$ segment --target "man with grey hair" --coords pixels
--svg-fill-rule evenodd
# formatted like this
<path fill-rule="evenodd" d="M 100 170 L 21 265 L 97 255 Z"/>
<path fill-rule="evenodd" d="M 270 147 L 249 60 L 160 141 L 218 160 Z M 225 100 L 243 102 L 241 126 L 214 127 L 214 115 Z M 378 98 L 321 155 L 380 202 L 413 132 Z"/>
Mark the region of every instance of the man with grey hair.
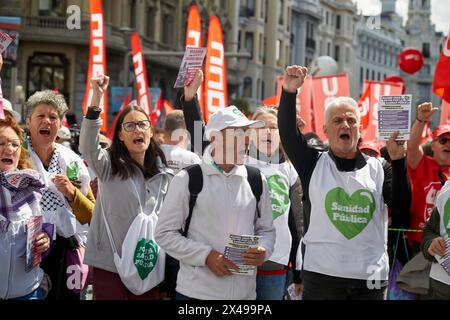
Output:
<path fill-rule="evenodd" d="M 321 152 L 309 146 L 303 134 L 297 129 L 295 116 L 296 94 L 307 75 L 307 67 L 291 66 L 285 70 L 283 88 L 278 116 L 278 124 L 282 143 L 300 177 L 303 189 L 304 225 L 301 249 L 302 261 L 301 275 L 304 285 L 304 300 L 329 299 L 385 299 L 389 269 L 389 261 L 387 251 L 387 236 L 388 216 L 385 204 L 393 209 L 408 210 L 410 204 L 405 197 L 408 193 L 406 189 L 405 149 L 404 145 L 395 141 L 397 134 L 393 134 L 387 145 L 393 163 L 391 172 L 385 173 L 380 162 L 375 159 L 363 155 L 357 147 L 361 129 L 359 111 L 356 101 L 347 97 L 339 97 L 333 100 L 326 106 L 324 131 L 329 142 L 329 151 Z"/>
<path fill-rule="evenodd" d="M 189 143 L 189 139 L 185 124 L 183 113 L 181 110 L 174 110 L 167 115 L 164 128 L 165 132 L 164 143 L 160 145 L 160 147 L 164 153 L 168 166 L 177 174 L 181 169 L 201 162 L 199 156 L 185 149 Z"/>

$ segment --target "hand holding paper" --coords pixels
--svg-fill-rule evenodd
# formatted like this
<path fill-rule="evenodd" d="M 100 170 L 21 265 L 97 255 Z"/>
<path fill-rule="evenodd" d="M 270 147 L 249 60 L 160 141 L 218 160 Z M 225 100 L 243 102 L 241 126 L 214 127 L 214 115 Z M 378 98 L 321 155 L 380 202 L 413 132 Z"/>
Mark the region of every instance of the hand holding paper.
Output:
<path fill-rule="evenodd" d="M 406 145 L 405 141 L 397 141 L 397 139 L 400 133 L 397 131 L 393 133 L 392 133 L 386 145 L 391 160 L 397 160 L 402 159 L 406 157 Z"/>
<path fill-rule="evenodd" d="M 259 266 L 263 264 L 265 260 L 266 252 L 265 248 L 259 246 L 259 247 L 254 248 L 250 248 L 242 255 L 244 263 L 248 265 Z"/>

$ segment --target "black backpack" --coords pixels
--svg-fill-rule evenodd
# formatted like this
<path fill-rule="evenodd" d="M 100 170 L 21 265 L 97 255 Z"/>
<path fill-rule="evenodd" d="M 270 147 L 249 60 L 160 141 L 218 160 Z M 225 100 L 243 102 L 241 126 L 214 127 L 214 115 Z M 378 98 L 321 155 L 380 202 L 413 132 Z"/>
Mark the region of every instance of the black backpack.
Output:
<path fill-rule="evenodd" d="M 203 187 L 203 174 L 200 165 L 196 165 L 193 165 L 184 169 L 188 172 L 189 180 L 188 188 L 190 193 L 189 206 L 189 213 L 185 223 L 185 228 L 179 232 L 186 238 L 188 232 L 192 216 L 193 210 L 195 206 L 197 198 Z M 175 293 L 178 270 L 179 270 L 179 262 L 180 261 L 166 254 L 165 279 L 162 290 L 166 292 L 171 299 L 175 299 Z M 260 170 L 254 167 L 248 166 L 246 164 L 247 174 L 247 178 L 257 202 L 256 209 L 257 217 L 260 218 L 260 211 L 258 206 L 260 198 L 261 197 L 263 188 Z"/>

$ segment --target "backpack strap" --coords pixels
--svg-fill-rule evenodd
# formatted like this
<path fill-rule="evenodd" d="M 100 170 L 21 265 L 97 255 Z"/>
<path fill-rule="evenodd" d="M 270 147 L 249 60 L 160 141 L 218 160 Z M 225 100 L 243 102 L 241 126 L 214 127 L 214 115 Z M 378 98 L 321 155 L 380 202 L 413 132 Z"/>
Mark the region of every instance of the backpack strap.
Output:
<path fill-rule="evenodd" d="M 245 165 L 247 172 L 247 179 L 251 187 L 253 193 L 256 199 L 256 207 L 257 217 L 260 218 L 261 216 L 259 208 L 259 202 L 262 194 L 263 188 L 262 182 L 261 173 L 259 169 L 251 166 Z"/>
<path fill-rule="evenodd" d="M 189 182 L 188 187 L 190 195 L 189 202 L 189 213 L 185 223 L 185 227 L 182 231 L 182 236 L 186 237 L 188 232 L 193 211 L 194 206 L 195 206 L 198 195 L 201 191 L 203 186 L 203 176 L 201 168 L 199 164 L 196 164 L 185 168 L 189 176 Z"/>

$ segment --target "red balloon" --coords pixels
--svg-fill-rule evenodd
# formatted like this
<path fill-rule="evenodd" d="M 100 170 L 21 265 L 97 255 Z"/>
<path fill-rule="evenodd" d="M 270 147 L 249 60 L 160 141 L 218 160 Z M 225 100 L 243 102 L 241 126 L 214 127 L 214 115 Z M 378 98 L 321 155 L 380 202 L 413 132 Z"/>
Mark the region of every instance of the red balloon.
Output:
<path fill-rule="evenodd" d="M 418 50 L 414 48 L 407 48 L 400 52 L 400 53 L 398 57 L 398 63 L 401 70 L 407 73 L 412 74 L 420 70 L 423 65 L 424 60 L 423 59 L 422 53 Z"/>
<path fill-rule="evenodd" d="M 406 91 L 406 87 L 405 82 L 403 78 L 397 75 L 388 75 L 384 80 L 385 82 L 389 82 L 401 84 L 403 85 L 402 93 L 403 95 Z"/>

